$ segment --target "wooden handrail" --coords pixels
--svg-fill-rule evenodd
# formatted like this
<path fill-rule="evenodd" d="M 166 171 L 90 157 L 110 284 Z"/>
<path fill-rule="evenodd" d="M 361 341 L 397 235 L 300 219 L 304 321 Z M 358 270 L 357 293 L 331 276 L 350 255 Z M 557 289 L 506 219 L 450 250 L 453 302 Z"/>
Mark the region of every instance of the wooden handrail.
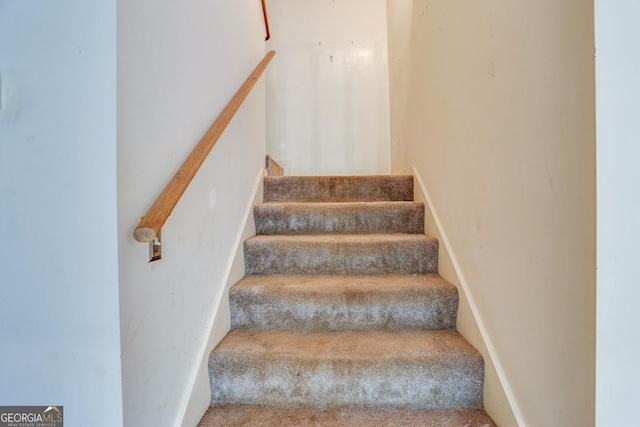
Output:
<path fill-rule="evenodd" d="M 194 148 L 190 154 L 141 220 L 133 234 L 135 239 L 140 242 L 153 242 L 189 184 L 235 114 L 275 54 L 275 51 L 269 51 L 247 79 Z"/>
<path fill-rule="evenodd" d="M 268 41 L 271 37 L 270 31 L 270 27 L 268 17 L 266 2 L 266 0 L 261 0 L 262 4 L 263 13 L 265 28 L 266 32 L 265 41 Z"/>

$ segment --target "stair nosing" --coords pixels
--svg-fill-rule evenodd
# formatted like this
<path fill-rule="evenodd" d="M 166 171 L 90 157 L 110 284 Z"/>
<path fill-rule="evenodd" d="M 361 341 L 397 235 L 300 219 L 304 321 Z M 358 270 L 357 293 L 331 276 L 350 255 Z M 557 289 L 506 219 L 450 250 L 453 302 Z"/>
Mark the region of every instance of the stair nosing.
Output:
<path fill-rule="evenodd" d="M 210 356 L 214 359 L 219 355 L 237 353 L 240 358 L 249 359 L 258 357 L 264 360 L 281 362 L 287 360 L 292 363 L 313 360 L 337 363 L 387 364 L 391 361 L 403 363 L 411 362 L 422 363 L 427 360 L 434 362 L 449 360 L 454 356 L 459 360 L 471 360 L 478 363 L 482 362 L 482 355 L 455 329 L 434 330 L 366 331 L 283 331 L 240 329 L 233 329 L 220 343 Z M 305 348 L 287 347 L 281 344 L 283 339 L 294 341 L 299 345 L 309 342 L 336 343 L 351 343 L 359 337 L 372 338 L 366 348 L 343 349 L 344 353 L 331 352 L 327 353 L 316 352 L 309 354 Z M 411 341 L 403 347 L 397 348 L 401 353 L 389 358 L 381 358 L 380 348 L 386 344 L 385 338 L 403 339 L 410 338 L 423 338 L 422 342 Z M 260 346 L 260 340 L 267 340 L 270 344 L 266 346 Z M 435 348 L 435 342 L 445 344 L 444 348 Z M 370 354 L 358 353 L 367 350 Z M 416 353 L 411 355 L 410 349 Z M 424 352 L 430 348 L 432 352 Z"/>
<path fill-rule="evenodd" d="M 358 241 L 393 241 L 394 239 L 398 241 L 411 241 L 420 240 L 433 242 L 439 240 L 432 236 L 421 233 L 420 234 L 408 233 L 379 233 L 363 234 L 351 233 L 339 234 L 323 233 L 321 234 L 311 234 L 289 235 L 280 234 L 266 235 L 255 235 L 245 240 L 245 242 L 268 240 L 280 240 L 305 241 L 305 240 L 321 242 L 334 240 L 341 241 L 351 240 Z"/>
<path fill-rule="evenodd" d="M 247 289 L 255 287 L 269 288 L 271 287 L 286 288 L 290 287 L 303 289 L 307 287 L 312 288 L 323 286 L 322 282 L 344 279 L 346 288 L 367 284 L 375 286 L 374 291 L 394 293 L 399 287 L 403 289 L 409 288 L 438 289 L 453 289 L 457 291 L 457 287 L 436 273 L 412 274 L 392 273 L 390 274 L 356 274 L 352 275 L 326 274 L 312 275 L 294 274 L 262 275 L 258 274 L 245 276 L 233 285 L 230 289 Z M 292 279 L 304 283 L 291 283 Z M 393 282 L 401 282 L 399 285 Z"/>

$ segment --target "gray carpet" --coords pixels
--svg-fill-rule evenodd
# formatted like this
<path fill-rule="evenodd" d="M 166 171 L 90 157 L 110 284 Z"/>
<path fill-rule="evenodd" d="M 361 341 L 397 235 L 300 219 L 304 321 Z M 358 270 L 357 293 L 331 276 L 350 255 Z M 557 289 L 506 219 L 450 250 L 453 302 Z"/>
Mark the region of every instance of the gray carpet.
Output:
<path fill-rule="evenodd" d="M 438 241 L 433 237 L 415 234 L 352 234 L 350 235 L 284 235 L 256 236 L 247 240 L 244 245 L 246 273 L 250 275 L 261 274 L 300 274 L 304 275 L 319 274 L 423 274 L 437 272 Z"/>
<path fill-rule="evenodd" d="M 221 405 L 211 407 L 202 420 L 200 427 L 242 426 L 247 427 L 299 427 L 303 426 L 324 427 L 414 427 L 418 426 L 439 427 L 492 427 L 496 426 L 483 410 L 471 409 L 447 410 L 419 410 L 388 408 L 339 408 L 327 410 L 321 410 L 314 408 L 300 408 L 274 407 L 255 405 Z"/>
<path fill-rule="evenodd" d="M 458 296 L 456 288 L 437 275 L 438 241 L 424 234 L 424 205 L 413 202 L 413 181 L 411 176 L 349 176 L 345 177 L 269 177 L 265 179 L 265 202 L 253 211 L 258 235 L 244 242 L 246 277 L 229 290 L 232 330 L 212 352 L 209 361 L 212 405 L 199 426 L 405 426 L 496 426 L 482 409 L 484 365 L 481 355 L 455 331 Z"/>
<path fill-rule="evenodd" d="M 289 276 L 247 276 L 230 290 L 232 328 L 242 329 L 312 331 L 455 329 L 458 298 L 457 289 L 436 274 L 419 275 L 370 275 L 348 276 L 333 275 Z"/>
<path fill-rule="evenodd" d="M 419 234 L 424 233 L 424 207 L 422 203 L 406 202 L 344 202 L 340 203 L 264 203 L 255 207 L 254 212 L 258 234 L 264 235 L 317 234 L 347 234 L 396 233 Z"/>
<path fill-rule="evenodd" d="M 413 176 L 397 176 L 379 175 L 377 176 L 331 176 L 265 177 L 264 186 L 264 202 L 365 202 L 388 201 L 413 201 Z"/>

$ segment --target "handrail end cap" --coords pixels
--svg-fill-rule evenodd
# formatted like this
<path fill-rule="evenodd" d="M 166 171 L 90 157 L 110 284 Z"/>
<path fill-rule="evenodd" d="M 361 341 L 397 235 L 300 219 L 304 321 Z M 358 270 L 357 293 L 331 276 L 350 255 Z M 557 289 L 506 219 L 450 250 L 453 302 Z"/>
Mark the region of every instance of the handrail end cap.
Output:
<path fill-rule="evenodd" d="M 133 234 L 135 240 L 139 242 L 152 242 L 157 236 L 157 232 L 151 227 L 146 226 L 142 226 L 136 228 Z"/>

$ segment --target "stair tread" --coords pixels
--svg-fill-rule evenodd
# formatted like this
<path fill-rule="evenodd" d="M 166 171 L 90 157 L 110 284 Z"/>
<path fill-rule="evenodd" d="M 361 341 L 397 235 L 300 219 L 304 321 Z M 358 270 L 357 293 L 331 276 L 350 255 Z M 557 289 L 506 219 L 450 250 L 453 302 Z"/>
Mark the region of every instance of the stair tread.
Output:
<path fill-rule="evenodd" d="M 373 175 L 365 176 L 351 175 L 349 176 L 295 176 L 265 177 L 264 184 L 264 200 L 268 202 L 275 201 L 323 202 L 374 201 L 413 201 L 413 175 Z"/>
<path fill-rule="evenodd" d="M 396 330 L 455 329 L 458 299 L 457 288 L 436 274 L 412 275 L 388 274 L 384 275 L 325 275 L 315 276 L 293 275 L 266 275 L 246 276 L 230 289 L 232 328 L 278 330 L 326 330 L 330 331 L 345 330 Z"/>
<path fill-rule="evenodd" d="M 264 274 L 270 275 L 283 274 L 306 274 L 310 275 L 325 274 L 416 274 L 432 273 L 437 271 L 438 242 L 436 238 L 420 234 L 356 234 L 334 235 L 323 234 L 319 235 L 265 235 L 255 236 L 245 241 L 245 271 L 247 275 Z"/>
<path fill-rule="evenodd" d="M 281 331 L 233 330 L 218 345 L 212 354 L 232 352 L 243 358 L 254 357 L 266 360 L 312 361 L 351 362 L 357 361 L 384 364 L 390 361 L 440 361 L 458 359 L 481 360 L 481 355 L 456 330 L 392 331 L 315 331 L 309 332 Z"/>
<path fill-rule="evenodd" d="M 378 405 L 408 408 L 435 409 L 481 408 L 484 368 L 482 356 L 454 330 L 326 332 L 311 332 L 234 330 L 225 337 L 211 354 L 209 361 L 212 391 L 212 403 L 221 403 L 314 406 L 324 408 L 349 406 L 362 408 Z"/>
<path fill-rule="evenodd" d="M 474 409 L 444 410 L 427 410 L 388 408 L 382 407 L 358 409 L 354 408 L 322 409 L 302 407 L 298 408 L 260 405 L 234 405 L 229 404 L 211 406 L 197 427 L 266 427 L 270 426 L 289 427 L 309 426 L 322 427 L 400 427 L 414 426 L 437 427 L 496 427 L 484 410 Z"/>
<path fill-rule="evenodd" d="M 254 209 L 257 233 L 270 235 L 281 234 L 364 233 L 368 234 L 381 233 L 410 233 L 415 234 L 424 233 L 424 204 L 419 202 L 397 201 L 387 202 L 345 202 L 341 203 L 331 202 L 322 203 L 276 202 L 270 202 L 257 205 Z"/>

